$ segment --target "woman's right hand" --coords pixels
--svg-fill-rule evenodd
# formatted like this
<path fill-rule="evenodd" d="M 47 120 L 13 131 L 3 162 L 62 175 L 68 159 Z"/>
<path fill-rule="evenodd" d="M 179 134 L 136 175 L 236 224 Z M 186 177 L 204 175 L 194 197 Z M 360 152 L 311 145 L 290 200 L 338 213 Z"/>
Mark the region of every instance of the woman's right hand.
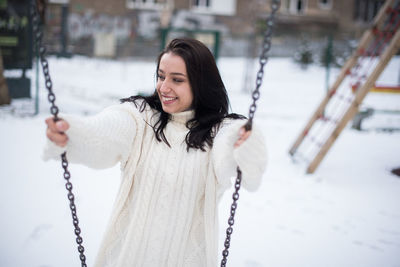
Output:
<path fill-rule="evenodd" d="M 62 147 L 66 146 L 68 141 L 68 137 L 65 133 L 65 131 L 69 129 L 69 125 L 65 120 L 61 119 L 56 122 L 55 122 L 53 117 L 48 117 L 45 121 L 48 127 L 46 132 L 47 138 L 58 146 Z"/>

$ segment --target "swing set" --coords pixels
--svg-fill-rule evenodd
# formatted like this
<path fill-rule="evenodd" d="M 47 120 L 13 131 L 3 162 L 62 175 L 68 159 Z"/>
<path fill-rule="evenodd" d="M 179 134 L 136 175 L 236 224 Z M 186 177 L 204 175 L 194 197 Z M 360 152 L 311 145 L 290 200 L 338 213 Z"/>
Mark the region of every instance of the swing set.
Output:
<path fill-rule="evenodd" d="M 268 53 L 271 47 L 271 41 L 273 32 L 275 25 L 275 17 L 280 5 L 281 0 L 271 0 L 271 12 L 266 21 L 267 26 L 265 31 L 259 59 L 259 69 L 256 78 L 256 85 L 255 89 L 252 93 L 252 103 L 249 109 L 248 120 L 245 126 L 246 131 L 251 130 L 253 120 L 257 107 L 257 102 L 260 97 L 260 88 L 262 84 L 264 73 L 264 67 L 268 60 Z M 45 80 L 45 86 L 48 92 L 48 100 L 51 104 L 50 111 L 53 116 L 53 120 L 56 121 L 60 119 L 58 116 L 59 110 L 55 103 L 56 97 L 52 88 L 52 81 L 50 75 L 48 62 L 46 56 L 46 48 L 42 41 L 43 35 L 43 30 L 40 24 L 40 17 L 36 0 L 31 0 L 31 12 L 34 36 L 34 40 L 36 47 L 39 52 L 39 57 Z M 71 175 L 68 169 L 68 163 L 66 152 L 61 155 L 62 167 L 64 171 L 63 176 L 66 182 L 65 185 L 67 192 L 74 230 L 77 246 L 82 267 L 87 267 L 86 261 L 85 250 L 83 246 L 83 239 L 81 235 L 75 202 L 75 197 L 72 191 L 73 187 L 70 181 Z M 228 226 L 226 230 L 226 236 L 222 253 L 221 267 L 225 267 L 227 263 L 227 259 L 229 252 L 231 237 L 233 230 L 234 220 L 239 198 L 239 191 L 241 186 L 242 174 L 238 166 L 237 171 L 237 176 L 234 187 L 235 189 L 232 197 L 232 201 L 228 222 Z"/>
<path fill-rule="evenodd" d="M 358 47 L 342 69 L 336 80 L 296 140 L 289 152 L 293 159 L 300 159 L 309 162 L 307 173 L 313 173 L 348 122 L 353 118 L 366 95 L 374 85 L 377 79 L 392 58 L 400 48 L 400 0 L 387 0 L 374 20 L 371 26 L 364 34 L 359 43 Z M 257 102 L 260 97 L 260 87 L 263 81 L 264 67 L 268 60 L 268 53 L 271 47 L 271 39 L 275 24 L 275 17 L 280 5 L 281 0 L 271 0 L 271 12 L 266 21 L 266 28 L 259 58 L 259 68 L 256 78 L 256 86 L 252 94 L 252 103 L 249 109 L 248 121 L 245 126 L 246 130 L 251 130 L 253 120 L 257 107 Z M 52 89 L 52 83 L 49 71 L 49 66 L 46 56 L 46 49 L 42 42 L 43 32 L 40 26 L 40 19 L 35 0 L 31 0 L 31 11 L 35 43 L 38 50 L 45 80 L 45 85 L 48 92 L 48 99 L 51 104 L 50 110 L 54 120 L 58 120 L 58 108 L 55 104 L 55 95 Z M 87 266 L 76 207 L 70 179 L 71 175 L 68 169 L 68 160 L 64 152 L 61 157 L 70 209 L 76 238 L 81 266 Z M 242 176 L 241 171 L 237 167 L 237 177 L 235 181 L 234 190 L 224 245 L 220 266 L 226 266 L 229 252 L 231 237 L 233 230 L 234 220 L 238 202 Z"/>
<path fill-rule="evenodd" d="M 307 162 L 308 166 L 306 172 L 313 173 L 316 169 L 346 125 L 357 113 L 362 102 L 394 55 L 400 50 L 400 0 L 387 0 L 378 13 L 369 29 L 365 31 L 361 39 L 357 48 L 342 68 L 340 73 L 324 98 L 308 122 L 295 141 L 289 152 L 293 159 L 296 160 Z"/>

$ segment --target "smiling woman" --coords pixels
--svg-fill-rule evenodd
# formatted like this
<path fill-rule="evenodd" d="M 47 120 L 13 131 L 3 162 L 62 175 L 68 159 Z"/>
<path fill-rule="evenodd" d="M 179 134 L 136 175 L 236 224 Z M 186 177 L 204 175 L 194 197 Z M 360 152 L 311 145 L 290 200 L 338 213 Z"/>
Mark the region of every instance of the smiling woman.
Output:
<path fill-rule="evenodd" d="M 157 77 L 157 83 L 156 87 L 158 95 L 161 101 L 163 110 L 168 113 L 176 113 L 188 110 L 191 108 L 193 100 L 193 94 L 187 74 L 185 63 L 181 57 L 170 52 L 164 54 L 161 58 L 159 65 Z"/>
<path fill-rule="evenodd" d="M 158 141 L 163 141 L 169 145 L 168 141 L 165 137 L 164 130 L 172 114 L 183 111 L 189 110 L 193 111 L 193 117 L 188 120 L 187 124 L 190 130 L 185 139 L 188 148 L 200 149 L 204 151 L 206 146 L 212 146 L 213 142 L 213 130 L 215 131 L 223 120 L 227 118 L 236 119 L 242 119 L 245 117 L 232 113 L 228 113 L 229 105 L 229 101 L 225 87 L 213 56 L 207 47 L 202 43 L 194 39 L 176 39 L 170 42 L 168 46 L 160 53 L 157 63 L 157 87 L 153 95 L 147 97 L 135 96 L 122 100 L 123 102 L 131 101 L 137 104 L 140 99 L 144 100 L 141 104 L 141 110 L 142 112 L 147 104 L 152 108 L 157 110 L 161 113 L 154 128 L 155 134 Z M 239 139 L 237 144 L 242 143 L 247 135 L 243 134 L 243 138 Z"/>
<path fill-rule="evenodd" d="M 120 188 L 103 241 L 98 254 L 95 267 L 114 266 L 184 266 L 213 267 L 217 265 L 218 215 L 217 207 L 222 194 L 231 183 L 230 178 L 235 175 L 236 165 L 242 170 L 243 186 L 249 190 L 257 190 L 266 165 L 266 151 L 264 139 L 257 127 L 253 127 L 251 134 L 243 129 L 244 121 L 242 116 L 228 112 L 229 100 L 213 56 L 206 46 L 194 39 L 174 39 L 159 56 L 156 70 L 157 84 L 153 94 L 149 96 L 133 96 L 123 99 L 121 104 L 109 107 L 97 115 L 90 117 L 63 115 L 61 120 L 55 122 L 50 118 L 46 120 L 48 126 L 47 135 L 49 140 L 45 153 L 45 158 L 57 158 L 66 149 L 70 162 L 82 163 L 92 168 L 105 168 L 120 163 L 122 178 Z"/>

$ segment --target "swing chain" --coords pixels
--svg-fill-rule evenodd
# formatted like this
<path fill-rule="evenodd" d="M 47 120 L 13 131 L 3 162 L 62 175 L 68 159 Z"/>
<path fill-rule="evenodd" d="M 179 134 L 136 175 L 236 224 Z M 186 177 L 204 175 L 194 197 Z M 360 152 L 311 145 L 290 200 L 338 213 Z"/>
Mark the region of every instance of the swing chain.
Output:
<path fill-rule="evenodd" d="M 264 73 L 264 67 L 268 61 L 269 57 L 268 58 L 268 53 L 271 47 L 271 40 L 273 32 L 275 25 L 275 18 L 276 14 L 280 7 L 280 0 L 271 0 L 271 12 L 269 16 L 266 20 L 266 29 L 263 40 L 261 53 L 259 59 L 260 68 L 257 73 L 256 80 L 256 89 L 253 91 L 252 96 L 253 101 L 249 109 L 249 122 L 246 126 L 246 130 L 251 130 L 251 126 L 257 106 L 256 103 L 260 97 L 260 92 L 259 90 L 262 84 Z"/>
<path fill-rule="evenodd" d="M 52 83 L 49 71 L 49 66 L 48 62 L 46 58 L 46 49 L 42 42 L 43 32 L 42 28 L 40 26 L 40 20 L 36 3 L 36 0 L 31 0 L 31 13 L 36 49 L 39 50 L 39 55 L 45 79 L 45 86 L 48 91 L 48 99 L 51 104 L 50 112 L 53 116 L 54 121 L 59 121 L 58 114 L 59 110 L 55 103 L 56 98 L 54 93 L 52 89 Z M 84 248 L 82 245 L 83 240 L 81 236 L 81 230 L 79 226 L 79 219 L 78 221 L 76 206 L 74 200 L 75 198 L 72 192 L 73 187 L 71 182 L 69 181 L 70 177 L 70 173 L 68 170 L 68 161 L 66 155 L 66 151 L 61 155 L 62 167 L 64 170 L 63 178 L 67 181 L 65 186 L 68 192 L 67 196 L 70 203 L 70 207 L 72 219 L 74 227 L 74 232 L 76 236 L 76 242 L 78 246 L 79 257 L 81 262 L 81 267 L 87 267 L 86 262 L 86 257 L 84 254 Z"/>
<path fill-rule="evenodd" d="M 260 97 L 260 92 L 259 90 L 262 84 L 264 73 L 264 67 L 268 60 L 268 53 L 271 47 L 271 40 L 273 31 L 275 24 L 275 18 L 276 14 L 280 7 L 280 0 L 271 0 L 271 12 L 269 17 L 267 18 L 266 23 L 267 27 L 265 32 L 262 46 L 262 50 L 259 59 L 260 67 L 257 73 L 256 82 L 256 88 L 252 94 L 252 99 L 253 101 L 249 109 L 249 118 L 245 126 L 246 131 L 251 130 L 254 116 L 257 107 L 256 103 Z M 222 253 L 221 267 L 226 267 L 227 259 L 229 252 L 231 237 L 233 231 L 234 217 L 236 212 L 237 206 L 237 202 L 239 198 L 239 192 L 241 185 L 242 173 L 239 167 L 237 169 L 237 177 L 235 181 L 235 190 L 232 196 L 233 201 L 231 205 L 230 216 L 228 220 L 228 227 L 226 230 L 226 236 L 224 244 L 225 248 Z"/>
<path fill-rule="evenodd" d="M 233 201 L 231 205 L 230 215 L 228 221 L 228 227 L 226 230 L 226 236 L 224 244 L 225 249 L 224 249 L 222 253 L 223 257 L 221 261 L 221 267 L 225 267 L 227 262 L 227 258 L 229 254 L 229 250 L 231 238 L 231 235 L 233 232 L 234 217 L 236 212 L 237 205 L 237 201 L 239 198 L 239 191 L 241 184 L 242 173 L 239 167 L 237 167 L 237 177 L 235 183 L 235 190 L 232 196 Z"/>

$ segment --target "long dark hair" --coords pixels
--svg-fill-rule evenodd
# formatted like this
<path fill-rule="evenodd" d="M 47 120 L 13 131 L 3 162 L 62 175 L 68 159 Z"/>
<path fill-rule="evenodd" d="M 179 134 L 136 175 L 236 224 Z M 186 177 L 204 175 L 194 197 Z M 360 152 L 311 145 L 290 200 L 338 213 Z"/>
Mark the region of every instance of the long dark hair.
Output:
<path fill-rule="evenodd" d="M 246 117 L 233 113 L 229 114 L 229 101 L 225 87 L 213 56 L 209 50 L 204 44 L 197 40 L 188 38 L 173 39 L 164 50 L 159 54 L 157 62 L 157 74 L 159 68 L 160 60 L 164 54 L 169 53 L 179 56 L 184 60 L 186 67 L 189 81 L 193 95 L 193 100 L 192 107 L 194 110 L 194 118 L 188 121 L 186 125 L 190 130 L 186 136 L 185 140 L 187 145 L 187 151 L 191 148 L 205 150 L 206 145 L 212 147 L 215 134 L 220 124 L 224 118 L 230 118 L 237 119 Z M 121 102 L 134 102 L 136 106 L 139 100 L 144 100 L 139 109 L 142 113 L 148 103 L 151 108 L 160 112 L 160 117 L 153 127 L 157 141 L 163 141 L 169 145 L 163 131 L 167 124 L 170 117 L 168 113 L 164 112 L 156 89 L 153 94 L 149 96 L 132 96 L 121 100 Z"/>

